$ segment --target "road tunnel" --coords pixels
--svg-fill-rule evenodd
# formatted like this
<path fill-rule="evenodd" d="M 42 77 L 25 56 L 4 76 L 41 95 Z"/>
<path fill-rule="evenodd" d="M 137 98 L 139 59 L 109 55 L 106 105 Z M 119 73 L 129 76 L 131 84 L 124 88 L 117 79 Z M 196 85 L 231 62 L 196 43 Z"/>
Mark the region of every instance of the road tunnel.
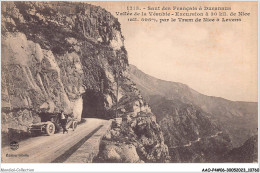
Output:
<path fill-rule="evenodd" d="M 106 119 L 106 112 L 104 106 L 104 98 L 103 93 L 88 89 L 82 96 L 83 101 L 82 118 L 99 118 Z"/>

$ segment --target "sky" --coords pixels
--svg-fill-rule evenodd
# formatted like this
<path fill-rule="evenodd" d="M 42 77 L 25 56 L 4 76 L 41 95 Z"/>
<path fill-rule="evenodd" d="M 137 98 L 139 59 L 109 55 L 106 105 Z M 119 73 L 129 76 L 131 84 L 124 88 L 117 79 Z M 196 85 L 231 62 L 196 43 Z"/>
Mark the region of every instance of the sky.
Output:
<path fill-rule="evenodd" d="M 195 90 L 205 95 L 221 97 L 235 101 L 257 101 L 257 19 L 257 2 L 205 2 L 167 2 L 91 2 L 91 4 L 98 5 L 104 8 L 118 18 L 122 29 L 122 33 L 125 38 L 125 46 L 128 53 L 129 62 L 137 67 L 144 72 L 157 78 L 169 81 L 178 82 L 186 84 Z M 120 12 L 127 11 L 126 6 L 138 6 L 142 8 L 162 6 L 196 7 L 203 6 L 224 6 L 231 7 L 234 12 L 244 11 L 245 12 L 250 12 L 250 17 L 242 17 L 242 22 L 188 23 L 171 22 L 162 24 L 153 22 L 129 22 L 126 16 L 117 16 L 115 12 Z"/>

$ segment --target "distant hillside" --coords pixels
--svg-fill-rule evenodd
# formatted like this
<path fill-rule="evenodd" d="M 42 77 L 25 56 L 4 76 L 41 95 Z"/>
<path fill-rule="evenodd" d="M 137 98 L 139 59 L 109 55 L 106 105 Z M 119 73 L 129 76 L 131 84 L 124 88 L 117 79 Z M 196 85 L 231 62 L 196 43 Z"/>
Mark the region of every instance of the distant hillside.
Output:
<path fill-rule="evenodd" d="M 181 162 L 179 163 L 188 162 L 215 162 L 220 159 L 226 153 L 232 148 L 231 140 L 227 133 L 223 132 L 219 126 L 215 122 L 211 120 L 209 114 L 205 112 L 197 106 L 192 104 L 186 104 L 179 100 L 169 100 L 164 97 L 156 95 L 158 96 L 151 96 L 149 103 L 151 107 L 153 112 L 156 116 L 158 122 L 164 134 L 165 143 L 169 146 L 169 151 L 172 158 L 172 162 Z"/>
<path fill-rule="evenodd" d="M 257 156 L 258 150 L 258 140 L 257 135 L 255 135 L 247 140 L 241 147 L 237 148 L 235 148 L 223 157 L 226 158 L 225 162 L 231 162 L 244 163 L 248 163 L 257 162 L 258 160 L 258 154 Z"/>
<path fill-rule="evenodd" d="M 155 95 L 163 96 L 166 100 L 178 100 L 183 103 L 195 105 L 201 108 L 212 120 L 217 121 L 221 128 L 227 131 L 231 138 L 233 145 L 237 147 L 242 145 L 248 138 L 256 134 L 257 134 L 257 102 L 250 102 L 230 101 L 223 98 L 203 95 L 187 86 L 187 85 L 175 82 L 164 81 L 151 76 L 144 73 L 136 67 L 131 64 L 129 70 L 130 74 L 130 78 L 136 83 L 138 89 L 139 89 L 146 100 L 151 106 L 153 112 L 157 112 L 154 110 L 155 106 L 154 101 Z M 163 116 L 162 114 L 157 116 Z"/>

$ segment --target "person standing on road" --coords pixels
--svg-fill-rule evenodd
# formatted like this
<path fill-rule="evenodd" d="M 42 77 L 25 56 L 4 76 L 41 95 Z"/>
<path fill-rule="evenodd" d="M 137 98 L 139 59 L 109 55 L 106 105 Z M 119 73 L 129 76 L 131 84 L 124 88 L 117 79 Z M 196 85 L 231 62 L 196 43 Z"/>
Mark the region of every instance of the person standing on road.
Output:
<path fill-rule="evenodd" d="M 67 121 L 66 117 L 65 116 L 63 111 L 61 111 L 61 125 L 63 129 L 63 135 L 66 131 L 68 134 L 68 131 L 66 127 Z"/>

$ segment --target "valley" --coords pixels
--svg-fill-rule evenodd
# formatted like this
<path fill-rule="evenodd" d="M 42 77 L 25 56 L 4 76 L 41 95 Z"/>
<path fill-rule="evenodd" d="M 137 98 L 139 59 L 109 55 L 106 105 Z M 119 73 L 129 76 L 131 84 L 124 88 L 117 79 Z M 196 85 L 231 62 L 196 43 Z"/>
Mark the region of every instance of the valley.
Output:
<path fill-rule="evenodd" d="M 141 92 L 144 97 L 146 102 L 150 105 L 153 112 L 162 129 L 166 144 L 168 145 L 170 154 L 173 162 L 218 162 L 219 160 L 223 160 L 223 156 L 233 148 L 242 146 L 245 141 L 252 136 L 257 134 L 257 103 L 249 102 L 234 102 L 222 98 L 203 95 L 183 84 L 174 82 L 160 80 L 146 74 L 141 71 L 134 66 L 130 64 L 130 78 L 135 82 L 137 87 Z"/>

